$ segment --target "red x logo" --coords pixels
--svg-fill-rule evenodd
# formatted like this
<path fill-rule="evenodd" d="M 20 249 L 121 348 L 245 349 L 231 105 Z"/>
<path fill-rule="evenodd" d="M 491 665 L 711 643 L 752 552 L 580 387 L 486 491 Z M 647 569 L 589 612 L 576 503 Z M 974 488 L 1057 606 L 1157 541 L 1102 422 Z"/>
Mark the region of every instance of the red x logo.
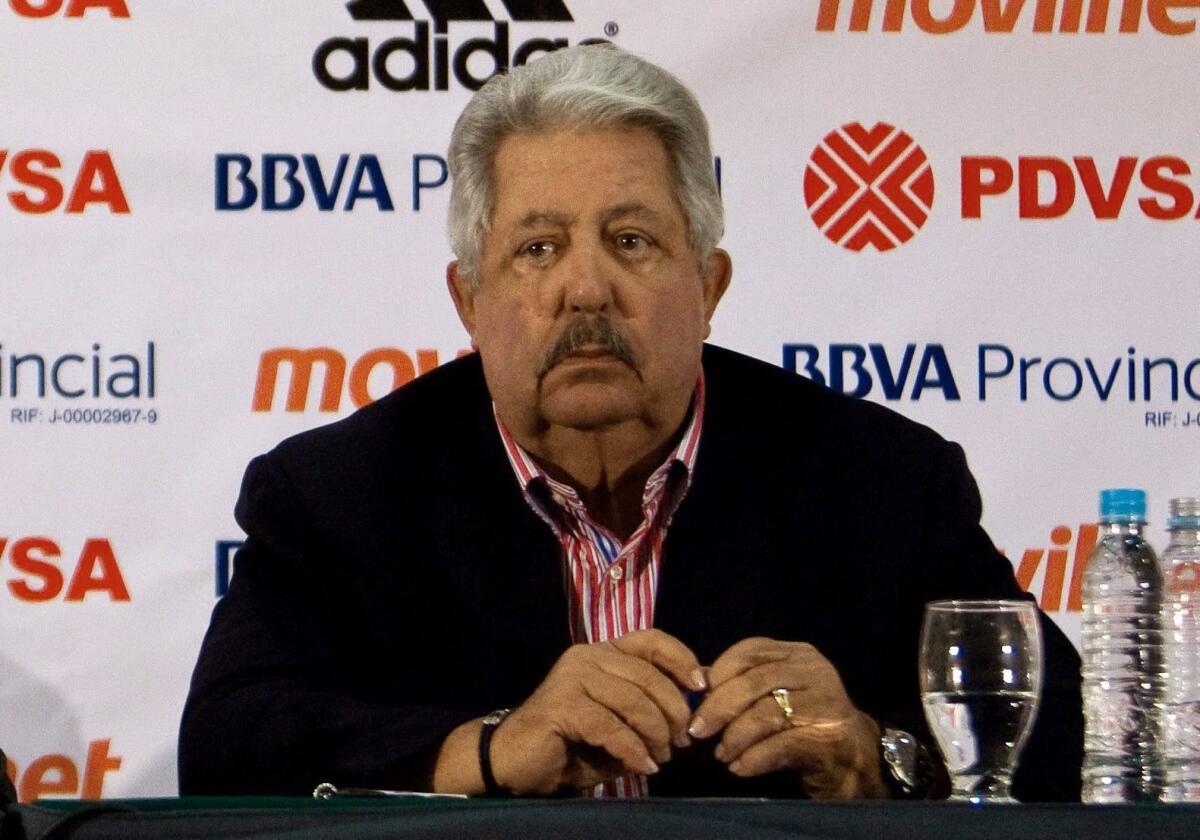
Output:
<path fill-rule="evenodd" d="M 815 224 L 830 240 L 850 250 L 859 251 L 870 244 L 882 253 L 908 241 L 925 222 L 932 207 L 934 192 L 934 178 L 925 153 L 908 134 L 886 123 L 878 123 L 868 130 L 860 123 L 851 123 L 831 132 L 814 151 L 805 173 L 804 197 Z"/>

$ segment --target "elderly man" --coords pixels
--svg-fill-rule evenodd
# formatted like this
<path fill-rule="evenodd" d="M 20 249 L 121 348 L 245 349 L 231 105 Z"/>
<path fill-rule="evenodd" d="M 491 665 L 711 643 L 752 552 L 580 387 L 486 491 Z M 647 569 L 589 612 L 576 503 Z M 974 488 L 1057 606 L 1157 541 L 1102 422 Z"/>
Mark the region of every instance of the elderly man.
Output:
<path fill-rule="evenodd" d="M 1008 564 L 979 527 L 980 499 L 958 447 L 880 407 L 842 397 L 771 366 L 703 343 L 731 275 L 704 116 L 690 93 L 668 72 L 603 44 L 560 51 L 490 81 L 468 104 L 452 136 L 449 291 L 478 353 L 437 370 L 339 423 L 295 437 L 250 465 L 236 513 L 248 536 L 201 653 L 180 734 L 180 783 L 183 793 L 308 792 L 318 783 L 484 794 L 793 795 L 833 798 L 925 795 L 931 777 L 918 744 L 927 740 L 916 687 L 916 642 L 924 602 L 945 597 L 1022 597 Z M 1055 626 L 1044 620 L 1048 667 L 1041 713 L 1015 784 L 1018 797 L 1076 798 L 1082 733 L 1076 656 Z"/>

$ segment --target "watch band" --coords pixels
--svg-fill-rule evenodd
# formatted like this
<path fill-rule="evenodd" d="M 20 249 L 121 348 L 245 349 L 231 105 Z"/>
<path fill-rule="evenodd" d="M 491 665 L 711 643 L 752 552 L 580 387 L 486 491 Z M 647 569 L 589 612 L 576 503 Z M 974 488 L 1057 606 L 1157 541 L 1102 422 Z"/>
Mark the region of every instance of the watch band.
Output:
<path fill-rule="evenodd" d="M 485 790 L 484 795 L 490 797 L 509 797 L 513 795 L 511 791 L 498 785 L 493 774 L 490 757 L 490 744 L 495 731 L 503 720 L 513 711 L 509 708 L 503 708 L 492 712 L 483 718 L 480 732 L 478 748 L 481 774 Z"/>

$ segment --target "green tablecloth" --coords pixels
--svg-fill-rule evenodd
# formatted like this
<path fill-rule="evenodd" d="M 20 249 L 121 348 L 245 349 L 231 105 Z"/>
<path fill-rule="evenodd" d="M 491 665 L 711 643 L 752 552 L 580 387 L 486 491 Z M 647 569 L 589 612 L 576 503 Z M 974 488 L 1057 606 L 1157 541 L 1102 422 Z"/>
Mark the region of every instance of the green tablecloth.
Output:
<path fill-rule="evenodd" d="M 187 840 L 205 838 L 432 838 L 446 840 L 471 837 L 525 840 L 542 837 L 689 840 L 700 838 L 812 838 L 818 840 L 957 840 L 964 837 L 985 840 L 1152 840 L 1200 837 L 1200 810 L 1182 806 L 1119 806 L 1035 805 L 978 807 L 940 802 L 889 802 L 821 803 L 798 801 L 716 800 L 490 800 L 352 799 L 196 798 L 192 799 L 114 800 L 97 803 L 42 803 L 11 808 L 3 824 L 3 840 L 30 840 L 45 837 Z"/>

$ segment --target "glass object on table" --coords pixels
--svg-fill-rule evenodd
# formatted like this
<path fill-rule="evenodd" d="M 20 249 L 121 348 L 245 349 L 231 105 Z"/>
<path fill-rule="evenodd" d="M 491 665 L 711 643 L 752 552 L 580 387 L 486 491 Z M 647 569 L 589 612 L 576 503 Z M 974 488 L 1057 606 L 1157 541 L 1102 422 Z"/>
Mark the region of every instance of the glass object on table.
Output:
<path fill-rule="evenodd" d="M 1174 498 L 1170 502 L 1170 517 L 1167 527 L 1171 542 L 1162 555 L 1165 586 L 1162 622 L 1165 646 L 1166 686 L 1163 711 L 1163 736 L 1164 784 L 1161 799 L 1167 802 L 1200 804 L 1200 497 Z"/>
<path fill-rule="evenodd" d="M 1009 790 L 1021 750 L 1036 718 L 1042 675 L 1042 643 L 1038 613 L 1034 603 L 1014 600 L 935 601 L 926 605 L 920 648 L 920 687 L 926 719 L 945 760 L 951 781 L 951 801 L 1015 803 Z"/>
<path fill-rule="evenodd" d="M 1084 758 L 1081 770 L 1081 798 L 1084 803 L 1107 804 L 1157 801 L 1162 790 L 1162 707 L 1165 682 L 1162 619 L 1163 578 L 1157 557 L 1146 537 L 1147 497 L 1141 489 L 1113 488 L 1100 492 L 1100 534 L 1083 574 L 1080 649 L 1084 720 Z"/>

